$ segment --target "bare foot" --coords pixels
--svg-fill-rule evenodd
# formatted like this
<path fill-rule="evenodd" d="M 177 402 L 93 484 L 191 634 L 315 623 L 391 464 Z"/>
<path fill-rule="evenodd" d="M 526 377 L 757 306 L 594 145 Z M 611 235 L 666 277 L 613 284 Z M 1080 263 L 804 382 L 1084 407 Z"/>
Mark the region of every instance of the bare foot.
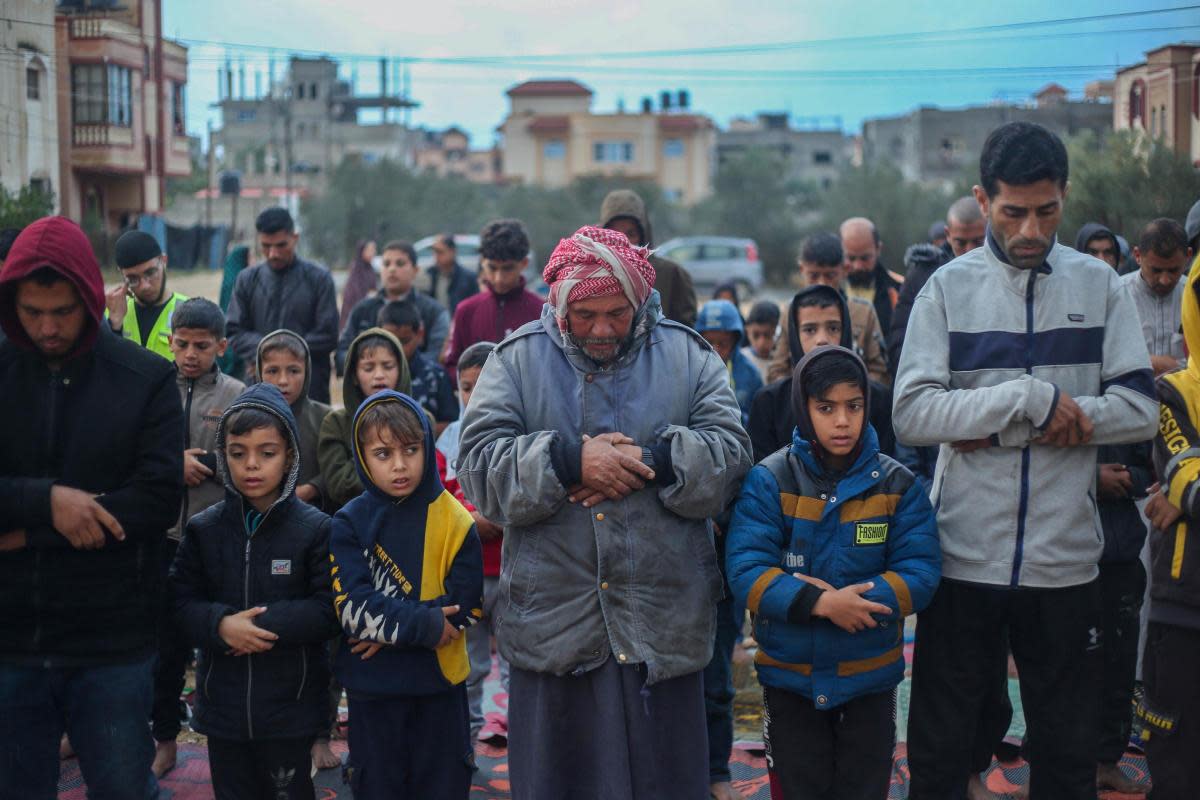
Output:
<path fill-rule="evenodd" d="M 60 759 L 64 760 L 72 758 L 75 756 L 75 752 L 67 735 L 64 733 L 60 741 Z"/>
<path fill-rule="evenodd" d="M 328 769 L 337 767 L 341 765 L 341 760 L 339 756 L 333 753 L 328 740 L 316 740 L 312 746 L 311 751 L 311 755 L 314 767 L 318 769 Z"/>
<path fill-rule="evenodd" d="M 718 782 L 710 785 L 710 797 L 713 800 L 744 800 L 744 795 L 734 790 L 730 782 Z"/>
<path fill-rule="evenodd" d="M 1144 795 L 1149 791 L 1149 787 L 1138 783 L 1124 774 L 1117 764 L 1098 764 L 1097 769 L 1097 789 L 1111 789 L 1123 794 Z"/>
<path fill-rule="evenodd" d="M 161 778 L 175 767 L 177 763 L 177 745 L 175 740 L 156 742 L 155 756 L 152 765 L 152 770 L 156 778 Z"/>
<path fill-rule="evenodd" d="M 987 788 L 979 774 L 972 774 L 968 780 L 966 796 L 968 800 L 1002 800 L 1001 796 L 992 792 Z"/>

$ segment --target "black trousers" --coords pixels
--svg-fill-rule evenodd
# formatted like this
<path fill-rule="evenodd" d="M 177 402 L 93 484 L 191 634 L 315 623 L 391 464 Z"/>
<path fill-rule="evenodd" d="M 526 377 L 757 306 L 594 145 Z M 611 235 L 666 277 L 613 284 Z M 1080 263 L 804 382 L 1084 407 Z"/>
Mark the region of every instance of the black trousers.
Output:
<path fill-rule="evenodd" d="M 888 795 L 892 770 L 896 728 L 895 690 L 861 696 L 831 710 L 818 710 L 808 697 L 782 689 L 764 685 L 764 736 L 772 797 L 783 800 L 885 800 Z"/>
<path fill-rule="evenodd" d="M 1200 790 L 1200 630 L 1150 622 L 1143 660 L 1143 675 L 1146 693 L 1138 714 L 1146 722 L 1149 738 L 1145 746 L 1153 786 L 1150 800 L 1195 800 Z"/>
<path fill-rule="evenodd" d="M 159 601 L 160 612 L 158 621 L 157 642 L 158 649 L 153 678 L 153 702 L 151 718 L 153 736 L 156 742 L 175 741 L 181 730 L 181 694 L 185 684 L 185 674 L 188 662 L 192 656 L 192 650 L 179 633 L 172 616 L 166 592 Z M 160 578 L 166 585 L 167 573 L 178 549 L 179 541 L 166 539 L 162 547 L 162 570 Z"/>
<path fill-rule="evenodd" d="M 1005 662 L 1010 648 L 1018 669 L 1028 732 L 1031 800 L 1095 800 L 1099 676 L 1100 670 L 1099 582 L 1061 589 L 1041 589 L 992 587 L 943 579 L 929 607 L 919 615 L 914 656 L 912 698 L 908 732 L 911 800 L 959 800 L 982 745 L 976 741 L 986 702 L 996 690 L 997 664 Z"/>
<path fill-rule="evenodd" d="M 212 786 L 216 800 L 314 800 L 315 792 L 311 777 L 311 754 L 312 738 L 242 741 L 210 738 L 208 744 Z"/>
<path fill-rule="evenodd" d="M 349 780 L 355 800 L 466 800 L 470 792 L 474 752 L 469 737 L 468 707 L 465 683 L 432 695 L 366 699 L 349 694 L 348 699 L 350 718 L 348 738 L 350 754 Z"/>
<path fill-rule="evenodd" d="M 1114 764 L 1120 760 L 1127 748 L 1132 726 L 1132 711 L 1131 702 L 1136 676 L 1141 611 L 1146 583 L 1145 568 L 1139 560 L 1126 563 L 1100 563 L 1101 623 L 1103 656 L 1102 685 L 1100 699 L 1100 740 L 1097 763 Z"/>

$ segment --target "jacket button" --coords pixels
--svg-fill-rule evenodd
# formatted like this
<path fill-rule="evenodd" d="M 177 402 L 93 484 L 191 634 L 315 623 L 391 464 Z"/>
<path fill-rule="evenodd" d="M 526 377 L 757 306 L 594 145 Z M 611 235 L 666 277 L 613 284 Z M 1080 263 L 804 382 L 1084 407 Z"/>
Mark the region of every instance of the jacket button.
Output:
<path fill-rule="evenodd" d="M 827 499 L 827 495 L 825 493 L 821 493 L 823 494 L 820 494 L 820 499 L 824 500 Z"/>
<path fill-rule="evenodd" d="M 824 694 L 817 696 L 817 705 L 825 705 L 828 703 L 828 699 Z"/>
<path fill-rule="evenodd" d="M 609 588 L 609 584 L 607 581 L 603 581 L 602 583 L 601 581 L 600 587 L 602 590 L 606 590 Z"/>
<path fill-rule="evenodd" d="M 599 521 L 604 521 L 605 518 L 605 514 L 601 512 L 596 514 L 596 520 Z"/>
<path fill-rule="evenodd" d="M 870 475 L 874 478 L 878 478 L 880 474 L 878 471 L 873 471 Z"/>
<path fill-rule="evenodd" d="M 587 374 L 585 378 L 585 381 L 589 384 L 593 382 L 594 378 L 594 374 Z"/>
<path fill-rule="evenodd" d="M 831 502 L 836 502 L 837 500 L 836 496 L 832 496 L 834 497 L 830 497 L 829 500 Z"/>
<path fill-rule="evenodd" d="M 623 663 L 627 661 L 627 657 L 624 653 L 620 653 L 619 655 L 618 653 L 618 660 Z"/>

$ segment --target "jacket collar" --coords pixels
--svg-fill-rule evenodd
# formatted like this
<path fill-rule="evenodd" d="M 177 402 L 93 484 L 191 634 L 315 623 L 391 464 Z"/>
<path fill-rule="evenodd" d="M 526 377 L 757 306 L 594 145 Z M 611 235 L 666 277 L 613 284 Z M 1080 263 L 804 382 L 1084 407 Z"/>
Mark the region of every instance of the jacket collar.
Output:
<path fill-rule="evenodd" d="M 188 379 L 176 368 L 177 384 L 181 387 L 186 387 L 188 381 L 193 380 L 195 386 L 199 386 L 207 388 L 216 385 L 220 378 L 221 372 L 215 361 L 208 372 L 195 379 Z"/>

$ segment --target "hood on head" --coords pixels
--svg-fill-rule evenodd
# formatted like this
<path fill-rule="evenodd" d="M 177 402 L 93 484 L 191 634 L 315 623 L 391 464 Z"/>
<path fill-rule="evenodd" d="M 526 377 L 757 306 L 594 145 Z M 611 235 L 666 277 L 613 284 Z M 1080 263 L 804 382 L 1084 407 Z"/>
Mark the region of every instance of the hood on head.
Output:
<path fill-rule="evenodd" d="M 728 300 L 711 300 L 704 303 L 699 312 L 695 327 L 696 331 L 702 333 L 706 331 L 729 331 L 738 333 L 740 340 L 744 332 L 742 318 L 736 307 Z"/>
<path fill-rule="evenodd" d="M 347 353 L 343 382 L 343 403 L 346 410 L 357 409 L 366 398 L 364 391 L 358 386 L 355 374 L 359 353 L 360 342 L 370 336 L 380 336 L 390 342 L 394 349 L 400 368 L 397 391 L 406 394 L 411 391 L 411 373 L 400 342 L 384 328 L 374 327 L 364 331 L 354 339 Z"/>
<path fill-rule="evenodd" d="M 601 222 L 599 227 L 608 228 L 612 221 L 619 217 L 631 218 L 637 222 L 642 231 L 642 246 L 652 247 L 652 234 L 651 227 L 644 201 L 636 192 L 626 189 L 619 189 L 610 192 L 603 200 L 600 215 Z"/>
<path fill-rule="evenodd" d="M 1076 238 L 1075 249 L 1080 252 L 1086 252 L 1085 248 L 1089 241 L 1100 236 L 1105 236 L 1111 240 L 1119 256 L 1121 250 L 1118 237 L 1108 227 L 1098 223 L 1087 223 L 1081 227 Z"/>
<path fill-rule="evenodd" d="M 435 441 L 431 424 L 428 415 L 415 400 L 406 393 L 389 390 L 383 390 L 365 399 L 357 408 L 354 414 L 352 425 L 353 451 L 356 468 L 362 485 L 375 496 L 388 502 L 397 502 L 395 498 L 385 492 L 372 482 L 359 443 L 359 427 L 362 416 L 369 409 L 383 403 L 401 403 L 408 407 L 420 420 L 424 434 L 424 468 L 422 478 L 415 491 L 405 499 L 417 498 L 426 503 L 436 499 L 443 490 L 437 466 Z"/>
<path fill-rule="evenodd" d="M 282 420 L 288 432 L 288 445 L 292 452 L 292 462 L 277 504 L 285 500 L 294 492 L 300 472 L 300 453 L 298 428 L 294 415 L 280 391 L 272 384 L 258 383 L 245 390 L 223 413 L 217 425 L 215 452 L 219 478 L 228 491 L 237 492 L 230 475 L 225 453 L 227 421 L 239 409 L 254 408 L 267 412 Z"/>
<path fill-rule="evenodd" d="M 17 284 L 41 267 L 48 267 L 73 283 L 87 311 L 87 322 L 71 357 L 92 349 L 97 337 L 105 306 L 103 282 L 99 267 L 89 241 L 80 227 L 66 217 L 57 216 L 43 218 L 27 226 L 15 240 L 0 272 L 0 329 L 19 346 L 27 350 L 36 349 L 17 316 L 15 303 Z"/>
<path fill-rule="evenodd" d="M 826 296 L 839 310 L 842 322 L 842 328 L 840 346 L 852 350 L 854 346 L 852 328 L 847 301 L 840 291 L 823 284 L 817 284 L 803 289 L 794 296 L 789 307 L 789 314 L 787 319 L 788 343 L 791 364 L 795 367 L 805 355 L 800 340 L 797 319 L 801 301 L 810 296 Z"/>
<path fill-rule="evenodd" d="M 305 378 L 300 396 L 296 403 L 297 405 L 307 401 L 312 377 L 312 362 L 310 349 L 303 337 L 287 329 L 279 329 L 269 333 L 261 339 L 256 352 L 256 376 L 258 381 L 262 382 L 262 366 L 263 352 L 271 342 L 284 338 L 289 339 L 300 347 L 305 354 Z"/>
<path fill-rule="evenodd" d="M 804 386 L 804 375 L 816 360 L 833 356 L 846 357 L 852 360 L 860 376 L 864 399 L 863 420 L 863 429 L 854 450 L 850 455 L 850 461 L 855 462 L 862 451 L 867 435 L 867 428 L 870 418 L 870 384 L 867 370 L 863 361 L 852 349 L 840 346 L 821 346 L 804 355 L 794 368 L 791 390 L 793 412 L 797 421 L 797 431 L 800 437 L 809 443 L 818 460 L 823 460 L 824 450 L 817 439 L 808 410 L 808 396 Z"/>

